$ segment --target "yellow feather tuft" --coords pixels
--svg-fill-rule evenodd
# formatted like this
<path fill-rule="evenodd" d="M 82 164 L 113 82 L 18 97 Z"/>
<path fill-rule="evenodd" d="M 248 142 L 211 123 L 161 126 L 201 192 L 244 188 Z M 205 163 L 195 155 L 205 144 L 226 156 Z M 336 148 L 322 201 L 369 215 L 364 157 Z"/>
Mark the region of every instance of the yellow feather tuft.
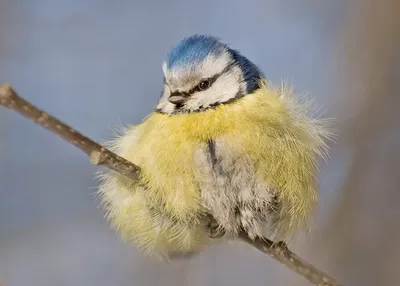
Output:
<path fill-rule="evenodd" d="M 149 251 L 179 251 L 184 252 L 196 249 L 208 241 L 206 231 L 196 224 L 204 212 L 197 183 L 195 179 L 194 156 L 196 148 L 211 139 L 223 140 L 223 146 L 239 154 L 247 154 L 253 161 L 258 176 L 276 191 L 278 198 L 282 205 L 275 231 L 278 237 L 286 238 L 307 225 L 308 218 L 313 211 L 317 200 L 316 181 L 315 177 L 319 158 L 327 155 L 327 147 L 326 140 L 332 136 L 327 130 L 327 121 L 314 119 L 308 115 L 309 104 L 297 102 L 290 87 L 284 86 L 275 88 L 263 81 L 262 88 L 232 103 L 220 105 L 213 109 L 195 113 L 172 115 L 152 113 L 139 125 L 131 127 L 111 144 L 114 151 L 142 168 L 141 181 L 145 188 L 134 185 L 128 180 L 116 175 L 106 175 L 100 190 L 107 205 L 110 219 L 121 234 Z M 162 225 L 151 209 L 156 209 L 165 216 L 178 223 Z"/>

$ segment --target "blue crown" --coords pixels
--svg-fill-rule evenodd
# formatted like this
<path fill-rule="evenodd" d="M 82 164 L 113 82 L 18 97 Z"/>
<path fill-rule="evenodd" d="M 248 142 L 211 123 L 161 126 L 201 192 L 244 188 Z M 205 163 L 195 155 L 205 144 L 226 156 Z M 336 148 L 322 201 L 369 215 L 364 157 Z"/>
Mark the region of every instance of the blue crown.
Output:
<path fill-rule="evenodd" d="M 199 35 L 194 35 L 189 37 L 185 38 L 174 47 L 169 53 L 166 60 L 168 68 L 177 67 L 181 67 L 192 64 L 197 64 L 204 60 L 208 55 L 213 54 L 217 56 L 221 55 L 227 48 L 227 45 L 222 43 L 216 38 L 211 36 Z"/>
<path fill-rule="evenodd" d="M 264 75 L 260 69 L 252 62 L 242 55 L 238 51 L 231 48 L 227 45 L 223 43 L 217 38 L 212 36 L 198 35 L 194 35 L 183 39 L 168 53 L 166 61 L 168 70 L 174 67 L 186 67 L 192 65 L 200 64 L 207 56 L 212 55 L 217 57 L 225 52 L 229 54 L 233 60 L 241 70 L 245 81 L 247 85 L 247 92 L 251 92 L 259 88 L 259 81 Z"/>

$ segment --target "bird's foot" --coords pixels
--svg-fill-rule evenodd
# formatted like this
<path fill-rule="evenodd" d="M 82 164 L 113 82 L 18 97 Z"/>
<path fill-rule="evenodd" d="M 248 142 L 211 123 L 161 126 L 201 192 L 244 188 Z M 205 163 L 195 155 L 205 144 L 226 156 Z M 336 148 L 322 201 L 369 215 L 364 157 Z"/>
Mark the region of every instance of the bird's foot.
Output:
<path fill-rule="evenodd" d="M 225 231 L 220 227 L 218 223 L 214 218 L 210 217 L 210 219 L 208 225 L 207 224 L 209 231 L 209 237 L 214 239 L 221 238 L 225 235 Z"/>
<path fill-rule="evenodd" d="M 288 248 L 287 244 L 283 241 L 279 241 L 274 243 L 274 247 L 279 248 L 283 250 L 288 250 Z"/>

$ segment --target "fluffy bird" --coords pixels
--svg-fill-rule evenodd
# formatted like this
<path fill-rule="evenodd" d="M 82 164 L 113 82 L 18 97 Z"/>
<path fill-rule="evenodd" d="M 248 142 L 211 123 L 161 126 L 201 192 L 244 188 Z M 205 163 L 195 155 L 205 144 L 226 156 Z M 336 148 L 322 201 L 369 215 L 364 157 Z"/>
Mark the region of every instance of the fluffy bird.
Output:
<path fill-rule="evenodd" d="M 245 232 L 250 238 L 263 237 L 286 241 L 299 231 L 308 229 L 308 222 L 317 202 L 316 175 L 319 159 L 328 153 L 326 140 L 330 137 L 325 120 L 311 117 L 309 101 L 300 102 L 290 89 L 285 86 L 275 87 L 268 82 L 259 68 L 236 50 L 212 36 L 196 35 L 183 39 L 170 51 L 162 65 L 164 82 L 162 94 L 153 111 L 138 125 L 128 127 L 108 144 L 112 151 L 141 167 L 140 181 L 133 181 L 114 172 L 106 172 L 101 175 L 100 196 L 111 224 L 123 238 L 134 243 L 146 253 L 162 257 L 197 252 L 207 246 L 213 238 L 235 238 L 239 232 Z"/>

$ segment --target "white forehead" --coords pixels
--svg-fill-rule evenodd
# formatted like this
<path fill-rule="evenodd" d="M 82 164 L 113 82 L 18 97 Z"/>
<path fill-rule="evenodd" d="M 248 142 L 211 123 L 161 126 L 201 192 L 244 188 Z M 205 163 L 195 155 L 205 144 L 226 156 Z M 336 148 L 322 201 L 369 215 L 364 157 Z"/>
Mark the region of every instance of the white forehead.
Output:
<path fill-rule="evenodd" d="M 225 51 L 218 55 L 219 56 L 212 54 L 208 55 L 204 60 L 197 64 L 190 64 L 183 66 L 175 66 L 170 69 L 168 69 L 166 62 L 163 62 L 162 67 L 165 79 L 171 90 L 185 90 L 190 89 L 193 85 L 198 83 L 201 79 L 211 77 L 217 74 L 222 72 L 231 62 L 233 60 L 231 55 L 226 51 Z"/>

